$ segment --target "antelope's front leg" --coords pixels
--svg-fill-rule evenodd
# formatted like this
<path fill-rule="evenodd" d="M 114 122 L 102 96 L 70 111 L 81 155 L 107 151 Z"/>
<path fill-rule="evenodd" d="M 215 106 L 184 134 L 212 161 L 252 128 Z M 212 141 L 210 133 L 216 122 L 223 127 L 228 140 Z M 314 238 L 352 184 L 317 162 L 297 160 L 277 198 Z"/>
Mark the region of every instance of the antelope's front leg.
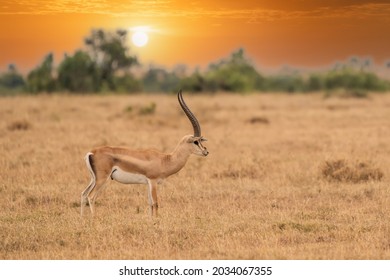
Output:
<path fill-rule="evenodd" d="M 158 216 L 158 206 L 157 187 L 157 182 L 154 180 L 150 180 L 149 178 L 148 183 L 148 194 L 150 210 L 150 215 L 153 216 L 153 215 Z"/>

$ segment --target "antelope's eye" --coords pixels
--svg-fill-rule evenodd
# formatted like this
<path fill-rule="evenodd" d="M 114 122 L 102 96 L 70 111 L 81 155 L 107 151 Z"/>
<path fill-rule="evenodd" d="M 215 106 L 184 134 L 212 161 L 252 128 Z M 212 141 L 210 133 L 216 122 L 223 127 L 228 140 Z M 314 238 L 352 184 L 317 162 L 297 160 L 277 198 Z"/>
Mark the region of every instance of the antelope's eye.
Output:
<path fill-rule="evenodd" d="M 199 143 L 197 140 L 195 141 L 194 142 L 195 145 L 199 145 Z"/>

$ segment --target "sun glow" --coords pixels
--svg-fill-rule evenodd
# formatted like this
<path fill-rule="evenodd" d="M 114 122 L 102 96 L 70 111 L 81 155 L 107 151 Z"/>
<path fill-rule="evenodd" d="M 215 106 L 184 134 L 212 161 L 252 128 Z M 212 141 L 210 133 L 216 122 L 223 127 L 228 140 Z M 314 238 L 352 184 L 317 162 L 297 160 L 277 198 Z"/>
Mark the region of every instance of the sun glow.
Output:
<path fill-rule="evenodd" d="M 132 35 L 131 39 L 133 44 L 138 47 L 143 47 L 148 43 L 149 39 L 148 33 L 149 29 L 148 27 L 143 26 L 141 27 L 135 27 L 130 29 L 133 34 Z"/>

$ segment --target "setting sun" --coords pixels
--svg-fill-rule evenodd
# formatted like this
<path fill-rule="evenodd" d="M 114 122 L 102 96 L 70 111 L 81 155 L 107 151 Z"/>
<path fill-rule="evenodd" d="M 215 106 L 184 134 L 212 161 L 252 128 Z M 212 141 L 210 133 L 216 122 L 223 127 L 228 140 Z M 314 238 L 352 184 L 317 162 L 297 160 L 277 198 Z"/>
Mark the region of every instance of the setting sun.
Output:
<path fill-rule="evenodd" d="M 133 44 L 138 47 L 142 47 L 146 45 L 148 42 L 149 38 L 147 32 L 147 28 L 145 27 L 136 27 L 131 29 L 133 33 L 131 39 Z"/>

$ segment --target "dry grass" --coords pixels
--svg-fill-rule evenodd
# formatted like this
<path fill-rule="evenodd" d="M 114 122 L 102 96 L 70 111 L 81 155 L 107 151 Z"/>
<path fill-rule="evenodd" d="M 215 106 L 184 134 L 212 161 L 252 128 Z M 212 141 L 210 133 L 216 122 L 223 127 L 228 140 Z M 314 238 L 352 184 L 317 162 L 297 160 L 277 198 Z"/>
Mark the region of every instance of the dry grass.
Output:
<path fill-rule="evenodd" d="M 207 158 L 192 157 L 182 171 L 165 181 L 159 190 L 161 203 L 160 216 L 154 220 L 148 216 L 146 186 L 128 186 L 110 182 L 97 202 L 97 218 L 81 220 L 79 216 L 80 194 L 90 180 L 83 160 L 84 155 L 91 147 L 106 144 L 139 147 L 149 146 L 171 151 L 182 136 L 191 132 L 191 128 L 173 96 L 63 96 L 5 97 L 0 99 L 0 257 L 4 259 L 390 259 L 390 95 L 378 95 L 365 99 L 323 98 L 319 96 L 289 95 L 277 95 L 219 96 L 186 96 L 187 101 L 199 117 L 210 154 Z M 344 175 L 338 180 L 335 162 L 344 159 L 342 170 L 353 172 L 354 176 Z M 378 175 L 366 176 L 364 180 L 346 179 L 352 178 L 367 168 Z M 139 114 L 137 108 L 147 108 L 155 102 L 153 114 Z M 324 173 L 326 164 L 335 170 L 330 173 L 331 181 Z"/>

